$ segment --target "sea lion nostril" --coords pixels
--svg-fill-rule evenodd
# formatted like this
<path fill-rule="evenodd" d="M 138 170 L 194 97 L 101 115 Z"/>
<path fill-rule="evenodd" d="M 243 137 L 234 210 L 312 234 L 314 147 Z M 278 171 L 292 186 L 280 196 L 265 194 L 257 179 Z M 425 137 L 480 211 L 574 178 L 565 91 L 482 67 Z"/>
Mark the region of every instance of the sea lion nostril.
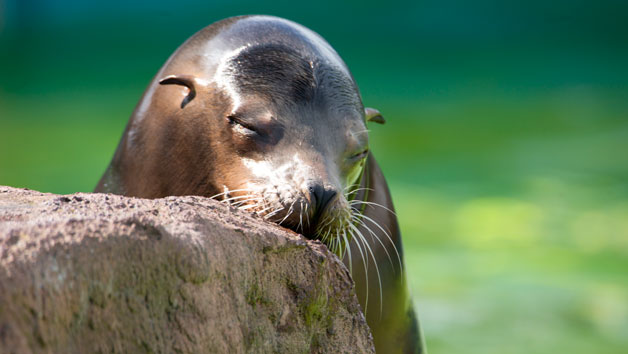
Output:
<path fill-rule="evenodd" d="M 321 185 L 315 184 L 317 185 L 310 185 L 309 188 L 310 196 L 310 200 L 311 206 L 313 210 L 317 210 L 320 203 L 322 199 L 324 191 L 324 189 Z"/>
<path fill-rule="evenodd" d="M 337 193 L 333 190 L 324 190 L 321 199 L 319 203 L 318 208 L 319 213 L 323 211 L 332 200 L 333 200 Z"/>
<path fill-rule="evenodd" d="M 335 190 L 331 189 L 325 189 L 321 184 L 317 184 L 309 186 L 309 191 L 311 195 L 311 205 L 315 215 L 316 220 L 322 212 L 333 199 L 337 194 Z"/>

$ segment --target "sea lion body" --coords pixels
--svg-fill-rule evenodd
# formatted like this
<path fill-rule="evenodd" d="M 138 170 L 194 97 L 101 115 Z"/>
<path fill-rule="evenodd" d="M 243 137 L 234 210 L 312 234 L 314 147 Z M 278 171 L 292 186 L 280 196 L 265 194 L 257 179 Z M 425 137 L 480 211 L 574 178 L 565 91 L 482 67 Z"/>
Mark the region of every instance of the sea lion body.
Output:
<path fill-rule="evenodd" d="M 367 321 L 373 333 L 376 349 L 381 352 L 422 352 L 423 344 L 407 289 L 402 258 L 402 247 L 398 224 L 386 181 L 368 146 L 365 112 L 358 89 L 348 68 L 327 42 L 309 29 L 287 20 L 268 16 L 244 16 L 231 18 L 210 25 L 187 40 L 168 60 L 153 79 L 131 117 L 113 158 L 95 191 L 147 198 L 155 198 L 173 195 L 196 195 L 213 197 L 246 210 L 252 211 L 269 220 L 326 243 L 351 269 L 360 303 L 366 310 Z"/>

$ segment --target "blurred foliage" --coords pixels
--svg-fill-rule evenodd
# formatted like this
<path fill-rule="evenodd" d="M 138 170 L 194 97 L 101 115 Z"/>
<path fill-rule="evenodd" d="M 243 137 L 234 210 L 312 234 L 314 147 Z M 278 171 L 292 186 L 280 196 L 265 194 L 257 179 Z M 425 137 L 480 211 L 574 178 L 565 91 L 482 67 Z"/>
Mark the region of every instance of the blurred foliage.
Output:
<path fill-rule="evenodd" d="M 6 0 L 0 4 L 0 184 L 64 193 L 91 190 L 108 164 L 130 114 L 148 82 L 171 53 L 192 33 L 221 18 L 244 13 L 265 13 L 289 18 L 317 31 L 335 47 L 353 71 L 367 105 L 379 108 L 389 120 L 386 126 L 370 126 L 372 147 L 390 183 L 402 227 L 409 278 L 431 353 L 624 353 L 628 345 L 628 64 L 628 2 L 531 1 L 520 3 L 496 1 L 402 1 L 381 3 L 369 1 L 296 3 L 282 0 L 271 5 L 256 1 L 178 2 L 155 1 L 131 5 L 124 1 L 95 2 L 38 0 Z"/>

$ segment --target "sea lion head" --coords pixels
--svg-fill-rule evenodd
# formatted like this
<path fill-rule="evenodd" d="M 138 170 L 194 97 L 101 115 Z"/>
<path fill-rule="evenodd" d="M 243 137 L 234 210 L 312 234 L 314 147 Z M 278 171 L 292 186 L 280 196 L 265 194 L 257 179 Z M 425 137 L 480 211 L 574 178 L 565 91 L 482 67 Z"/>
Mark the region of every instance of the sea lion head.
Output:
<path fill-rule="evenodd" d="M 119 193 L 144 197 L 193 194 L 213 197 L 259 215 L 309 237 L 320 239 L 339 255 L 353 233 L 353 224 L 359 216 L 353 200 L 360 189 L 359 184 L 369 153 L 366 120 L 381 120 L 377 111 L 364 108 L 357 86 L 347 66 L 327 42 L 311 30 L 288 20 L 267 16 L 253 16 L 226 19 L 203 29 L 187 41 L 171 56 L 150 85 L 132 117 L 104 182 L 115 185 Z"/>

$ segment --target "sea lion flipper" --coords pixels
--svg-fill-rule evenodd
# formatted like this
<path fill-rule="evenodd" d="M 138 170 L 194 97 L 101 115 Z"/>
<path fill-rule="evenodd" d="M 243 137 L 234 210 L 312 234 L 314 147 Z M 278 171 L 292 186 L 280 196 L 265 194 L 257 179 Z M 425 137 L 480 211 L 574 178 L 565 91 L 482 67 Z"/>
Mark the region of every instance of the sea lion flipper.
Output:
<path fill-rule="evenodd" d="M 366 121 L 369 122 L 374 122 L 380 124 L 385 124 L 386 121 L 382 115 L 377 109 L 366 107 L 365 109 Z"/>
<path fill-rule="evenodd" d="M 160 85 L 169 85 L 171 84 L 184 86 L 188 88 L 189 92 L 187 96 L 182 100 L 181 105 L 182 110 L 196 95 L 195 78 L 188 75 L 170 75 L 158 81 Z"/>

